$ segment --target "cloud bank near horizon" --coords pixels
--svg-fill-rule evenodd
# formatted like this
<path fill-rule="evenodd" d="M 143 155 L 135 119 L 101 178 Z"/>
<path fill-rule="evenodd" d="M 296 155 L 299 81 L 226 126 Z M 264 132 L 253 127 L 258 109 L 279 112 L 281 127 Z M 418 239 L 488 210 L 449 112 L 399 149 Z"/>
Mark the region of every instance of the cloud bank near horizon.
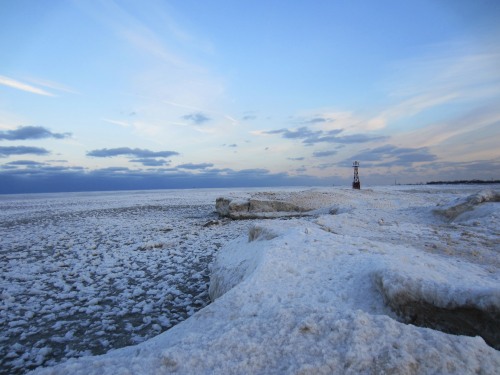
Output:
<path fill-rule="evenodd" d="M 312 176 L 292 176 L 286 173 L 273 173 L 264 169 L 249 169 L 239 170 L 210 168 L 203 165 L 180 166 L 176 168 L 160 168 L 144 170 L 135 170 L 119 167 L 90 170 L 80 167 L 51 166 L 26 161 L 22 163 L 12 165 L 24 165 L 23 169 L 12 169 L 5 166 L 0 169 L 0 178 L 3 182 L 0 187 L 0 194 L 31 193 L 87 191 L 104 190 L 102 191 L 125 190 L 166 189 L 207 188 L 248 187 L 283 186 L 295 185 L 308 186 L 327 185 L 331 183 L 330 179 L 323 179 Z"/>

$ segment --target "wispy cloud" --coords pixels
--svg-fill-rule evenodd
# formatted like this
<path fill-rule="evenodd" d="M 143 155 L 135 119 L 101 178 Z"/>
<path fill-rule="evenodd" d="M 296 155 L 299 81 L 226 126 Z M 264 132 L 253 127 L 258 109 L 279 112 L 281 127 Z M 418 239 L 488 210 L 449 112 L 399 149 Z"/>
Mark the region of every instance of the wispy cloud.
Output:
<path fill-rule="evenodd" d="M 401 73 L 394 77 L 392 92 L 393 96 L 411 96 L 433 92 L 449 93 L 456 92 L 463 98 L 476 98 L 478 94 L 483 93 L 485 85 L 498 89 L 500 85 L 500 71 L 498 67 L 500 63 L 500 48 L 497 41 L 485 42 L 479 44 L 469 41 L 441 44 L 430 47 L 423 56 L 399 61 L 394 64 L 394 68 Z"/>
<path fill-rule="evenodd" d="M 347 144 L 364 143 L 378 141 L 384 141 L 390 138 L 387 136 L 382 135 L 366 134 L 353 134 L 351 135 L 336 137 L 330 141 L 332 143 Z"/>
<path fill-rule="evenodd" d="M 334 163 L 324 163 L 319 165 L 318 165 L 313 168 L 316 168 L 321 170 L 325 170 L 336 166 L 336 164 Z"/>
<path fill-rule="evenodd" d="M 431 162 L 437 160 L 437 156 L 431 153 L 428 148 L 424 147 L 418 148 L 403 148 L 388 144 L 383 146 L 364 150 L 339 163 L 340 166 L 350 166 L 353 160 L 361 160 L 364 166 L 370 166 L 388 167 L 399 166 L 410 166 L 414 163 L 427 162 Z"/>
<path fill-rule="evenodd" d="M 163 103 L 167 104 L 171 106 L 181 108 L 197 111 L 201 111 L 201 109 L 197 107 L 179 103 L 171 101 L 163 100 Z"/>
<path fill-rule="evenodd" d="M 398 103 L 381 112 L 376 116 L 367 120 L 366 123 L 366 129 L 375 130 L 383 129 L 392 122 L 404 118 L 408 118 L 425 111 L 453 101 L 459 97 L 459 92 L 453 92 L 445 93 L 441 92 L 431 92 L 423 94 L 417 95 L 411 98 Z"/>
<path fill-rule="evenodd" d="M 33 78 L 27 78 L 27 82 L 28 81 L 33 84 L 37 85 L 42 86 L 49 89 L 68 93 L 73 94 L 78 94 L 80 93 L 75 90 L 65 85 L 57 82 L 51 81 L 45 79 Z"/>
<path fill-rule="evenodd" d="M 387 136 L 371 134 L 355 134 L 340 136 L 338 134 L 342 133 L 344 129 L 337 129 L 325 131 L 321 130 L 312 130 L 308 127 L 299 127 L 301 128 L 291 130 L 286 128 L 275 130 L 261 132 L 261 134 L 266 134 L 270 135 L 281 134 L 282 138 L 293 139 L 301 139 L 304 144 L 309 145 L 320 143 L 330 143 L 347 144 L 364 143 L 376 141 L 380 141 L 388 139 Z"/>
<path fill-rule="evenodd" d="M 336 121 L 335 117 L 333 117 L 327 114 L 316 114 L 314 115 L 297 119 L 296 121 L 298 124 L 311 125 L 322 125 L 335 122 Z"/>
<path fill-rule="evenodd" d="M 61 139 L 70 137 L 72 133 L 54 133 L 44 127 L 38 126 L 22 126 L 14 130 L 0 131 L 0 140 L 32 140 L 37 139 L 50 138 Z"/>
<path fill-rule="evenodd" d="M 316 157 L 325 157 L 332 156 L 337 154 L 337 151 L 333 150 L 329 150 L 331 151 L 317 151 L 313 153 L 313 156 Z"/>
<path fill-rule="evenodd" d="M 146 158 L 142 158 L 140 159 L 134 159 L 130 160 L 130 162 L 143 164 L 141 165 L 145 166 L 154 167 L 169 165 L 169 162 L 163 159 Z"/>
<path fill-rule="evenodd" d="M 283 138 L 294 139 L 310 139 L 321 135 L 324 133 L 321 131 L 313 131 L 306 127 L 301 127 L 297 129 L 289 129 L 285 128 L 274 130 L 269 131 L 265 131 L 262 133 L 271 135 L 276 134 L 281 134 Z M 338 133 L 342 131 L 340 130 L 335 132 Z"/>
<path fill-rule="evenodd" d="M 408 144 L 417 145 L 421 147 L 429 147 L 438 146 L 450 140 L 455 137 L 469 133 L 473 134 L 479 132 L 483 132 L 485 128 L 493 126 L 497 128 L 500 123 L 500 108 L 496 105 L 479 107 L 455 117 L 446 120 L 431 124 L 416 131 L 409 132 L 398 137 L 398 140 Z M 497 147 L 491 151 L 498 151 Z"/>
<path fill-rule="evenodd" d="M 179 155 L 179 153 L 174 151 L 153 151 L 145 149 L 134 148 L 124 147 L 116 148 L 106 149 L 108 148 L 94 150 L 87 153 L 87 156 L 98 157 L 104 157 L 127 156 L 142 158 L 168 157 L 172 156 Z"/>
<path fill-rule="evenodd" d="M 55 95 L 38 87 L 21 82 L 5 76 L 0 76 L 0 85 L 8 86 L 9 87 L 20 90 L 28 92 L 35 94 L 54 97 Z"/>
<path fill-rule="evenodd" d="M 177 168 L 181 169 L 196 170 L 200 170 L 210 168 L 214 166 L 212 163 L 200 163 L 196 164 L 190 163 L 186 163 L 188 164 L 182 164 L 177 166 Z"/>
<path fill-rule="evenodd" d="M 132 127 L 132 124 L 122 121 L 109 119 L 103 118 L 102 121 L 108 122 L 108 123 L 124 127 Z"/>
<path fill-rule="evenodd" d="M 28 160 L 17 160 L 15 161 L 14 161 L 6 163 L 7 165 L 24 166 L 39 166 L 46 165 L 46 163 L 41 163 L 36 161 Z"/>
<path fill-rule="evenodd" d="M 389 79 L 386 88 L 393 103 L 365 123 L 372 129 L 381 129 L 400 119 L 408 118 L 429 110 L 441 107 L 451 103 L 458 103 L 470 105 L 475 102 L 486 102 L 500 99 L 500 49 L 497 43 L 481 46 L 468 42 L 438 45 L 431 47 L 423 56 L 396 62 L 393 66 L 393 71 L 399 72 Z"/>
<path fill-rule="evenodd" d="M 118 36 L 133 46 L 142 53 L 152 56 L 174 66 L 182 66 L 185 62 L 167 48 L 159 33 L 155 32 L 154 28 L 150 27 L 134 15 L 133 9 L 130 10 L 125 6 L 112 1 L 105 2 L 79 2 L 75 4 L 84 12 L 99 21 L 104 25 L 109 28 Z"/>
<path fill-rule="evenodd" d="M 211 120 L 211 118 L 201 112 L 192 112 L 194 113 L 187 114 L 181 117 L 184 119 L 189 121 L 194 124 L 199 125 L 203 124 Z"/>
<path fill-rule="evenodd" d="M 208 121 L 213 119 L 208 115 L 215 117 L 221 117 L 230 121 L 233 125 L 239 122 L 232 116 L 228 114 L 213 110 L 209 109 L 202 109 L 202 108 L 190 105 L 178 103 L 177 102 L 162 100 L 163 103 L 170 105 L 174 107 L 183 108 L 193 110 L 193 112 L 189 114 L 182 116 L 183 119 L 191 121 L 197 124 L 200 124 L 195 121 L 205 118 Z"/>
<path fill-rule="evenodd" d="M 14 155 L 22 155 L 26 154 L 41 155 L 45 155 L 49 154 L 49 151 L 43 148 L 38 147 L 22 146 L 8 146 L 6 147 L 0 146 L 0 157 L 6 157 Z"/>

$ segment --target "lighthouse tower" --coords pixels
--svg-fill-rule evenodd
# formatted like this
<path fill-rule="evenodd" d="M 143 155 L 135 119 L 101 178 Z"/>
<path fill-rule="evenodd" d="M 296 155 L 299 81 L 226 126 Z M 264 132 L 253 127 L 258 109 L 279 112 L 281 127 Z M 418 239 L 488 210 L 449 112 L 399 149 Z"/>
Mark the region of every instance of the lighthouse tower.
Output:
<path fill-rule="evenodd" d="M 360 189 L 360 182 L 358 173 L 359 163 L 358 161 L 354 161 L 353 163 L 354 173 L 354 178 L 352 186 L 353 189 Z"/>

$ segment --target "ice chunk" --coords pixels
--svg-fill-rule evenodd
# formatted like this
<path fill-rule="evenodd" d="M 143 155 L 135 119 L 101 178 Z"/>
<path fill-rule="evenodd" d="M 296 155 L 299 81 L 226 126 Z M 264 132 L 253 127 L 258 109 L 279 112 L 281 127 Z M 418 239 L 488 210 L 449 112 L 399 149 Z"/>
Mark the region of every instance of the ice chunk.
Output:
<path fill-rule="evenodd" d="M 434 213 L 441 216 L 445 217 L 447 219 L 452 220 L 454 219 L 463 213 L 471 210 L 475 207 L 483 203 L 488 202 L 500 202 L 500 192 L 492 190 L 485 190 L 478 193 L 473 194 L 463 198 L 458 198 L 447 204 L 438 208 L 434 209 Z"/>
<path fill-rule="evenodd" d="M 377 270 L 374 274 L 374 280 L 385 301 L 405 322 L 420 326 L 427 327 L 454 334 L 474 336 L 479 335 L 491 346 L 500 349 L 500 285 L 497 280 L 493 280 L 480 269 L 470 265 L 466 273 L 463 266 L 458 267 L 450 261 L 446 262 L 427 258 L 425 266 L 419 265 L 398 264 L 398 268 Z"/>
<path fill-rule="evenodd" d="M 246 200 L 242 199 L 221 198 L 216 199 L 216 211 L 223 217 L 228 217 L 232 219 L 245 219 L 264 218 L 284 216 L 298 216 L 310 210 L 291 203 L 279 200 L 266 200 L 250 199 Z"/>

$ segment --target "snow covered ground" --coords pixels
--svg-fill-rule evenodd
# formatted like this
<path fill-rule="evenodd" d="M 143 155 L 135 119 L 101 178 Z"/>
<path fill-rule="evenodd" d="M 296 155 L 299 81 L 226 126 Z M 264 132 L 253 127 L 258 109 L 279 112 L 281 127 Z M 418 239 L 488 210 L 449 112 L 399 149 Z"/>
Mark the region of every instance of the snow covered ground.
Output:
<path fill-rule="evenodd" d="M 266 190 L 266 196 L 300 205 L 307 201 L 311 209 L 326 208 L 313 216 L 266 220 L 220 221 L 213 225 L 215 200 L 219 195 L 238 199 L 261 194 L 254 191 L 175 191 L 61 196 L 29 199 L 0 198 L 2 241 L 2 368 L 23 370 L 84 354 L 52 368 L 37 367 L 36 374 L 146 374 L 169 373 L 188 374 L 217 373 L 247 374 L 413 373 L 497 373 L 500 366 L 500 340 L 500 205 L 494 192 L 478 194 L 491 200 L 467 199 L 485 188 L 474 186 L 400 186 L 359 190 L 336 188 Z M 145 340 L 206 306 L 167 331 L 137 345 L 111 351 L 101 356 L 88 356 L 90 350 L 96 353 Z M 210 293 L 215 302 L 207 305 L 207 264 L 216 255 L 210 267 Z M 464 209 L 463 202 L 474 202 Z"/>

